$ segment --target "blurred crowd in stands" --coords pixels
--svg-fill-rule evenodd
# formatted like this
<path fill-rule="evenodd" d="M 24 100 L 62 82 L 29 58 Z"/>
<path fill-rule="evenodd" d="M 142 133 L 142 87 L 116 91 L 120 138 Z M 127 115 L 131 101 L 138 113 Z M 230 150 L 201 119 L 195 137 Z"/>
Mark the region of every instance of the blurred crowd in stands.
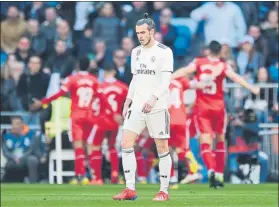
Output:
<path fill-rule="evenodd" d="M 113 63 L 117 72 L 117 78 L 127 84 L 131 81 L 130 57 L 132 49 L 139 44 L 136 37 L 135 30 L 136 21 L 141 18 L 145 12 L 149 13 L 156 23 L 156 39 L 174 50 L 175 69 L 184 66 L 197 56 L 209 53 L 206 46 L 211 40 L 218 40 L 222 45 L 222 58 L 228 61 L 234 70 L 251 82 L 263 84 L 272 83 L 278 84 L 278 30 L 278 2 L 158 2 L 53 2 L 1 2 L 1 111 L 28 112 L 32 100 L 44 98 L 54 90 L 52 82 L 58 73 L 59 81 L 75 71 L 75 65 L 78 57 L 87 56 L 90 60 L 90 72 L 98 76 L 99 80 L 103 80 L 103 68 L 106 62 Z M 259 97 L 248 98 L 247 92 L 243 90 L 226 91 L 229 113 L 235 113 L 238 108 L 255 106 L 261 122 L 278 122 L 278 88 L 263 88 Z M 18 125 L 28 134 L 29 130 L 23 126 L 24 122 L 28 125 L 40 122 L 44 133 L 45 122 L 51 118 L 51 105 L 38 112 L 40 116 L 30 115 L 22 119 L 18 117 L 12 119 L 13 132 L 18 133 L 16 129 Z M 23 164 L 30 166 L 38 165 L 39 162 L 45 162 L 44 150 L 36 152 L 36 156 L 23 159 Z M 29 142 L 34 144 L 28 146 L 38 145 L 37 138 L 44 139 L 42 134 L 31 134 Z M 10 123 L 10 119 L 1 118 L 1 124 Z M 26 148 L 19 156 L 27 156 L 29 152 Z M 29 180 L 37 179 L 37 175 L 32 172 Z M 9 160 L 9 155 L 5 154 Z"/>

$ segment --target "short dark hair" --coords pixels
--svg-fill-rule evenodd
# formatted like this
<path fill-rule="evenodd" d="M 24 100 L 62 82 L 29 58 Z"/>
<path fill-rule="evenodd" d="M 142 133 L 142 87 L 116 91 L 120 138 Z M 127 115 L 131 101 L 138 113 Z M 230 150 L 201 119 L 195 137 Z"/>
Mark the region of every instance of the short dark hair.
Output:
<path fill-rule="evenodd" d="M 79 70 L 83 71 L 87 71 L 89 67 L 90 63 L 89 58 L 85 56 L 80 58 L 79 58 L 78 62 Z"/>
<path fill-rule="evenodd" d="M 144 16 L 145 17 L 137 21 L 136 25 L 139 26 L 144 25 L 142 24 L 147 24 L 148 26 L 148 30 L 150 31 L 151 29 L 155 29 L 155 23 L 150 17 L 149 19 L 148 13 L 145 13 Z"/>
<path fill-rule="evenodd" d="M 104 65 L 103 70 L 107 72 L 117 71 L 116 70 L 114 64 L 111 62 L 105 62 Z"/>
<path fill-rule="evenodd" d="M 208 47 L 211 53 L 215 55 L 219 55 L 221 51 L 222 46 L 219 42 L 214 40 L 215 41 L 211 41 Z"/>

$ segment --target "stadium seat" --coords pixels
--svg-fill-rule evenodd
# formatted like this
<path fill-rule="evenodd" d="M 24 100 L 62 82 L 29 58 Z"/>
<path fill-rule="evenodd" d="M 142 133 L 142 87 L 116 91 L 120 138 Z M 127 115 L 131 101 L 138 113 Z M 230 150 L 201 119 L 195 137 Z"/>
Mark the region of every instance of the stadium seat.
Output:
<path fill-rule="evenodd" d="M 56 154 L 56 150 L 52 150 L 49 154 L 49 183 L 52 184 L 54 183 L 54 177 L 57 176 L 57 171 L 55 170 L 54 161 L 56 161 L 57 156 Z M 61 156 L 62 162 L 65 161 L 69 161 L 74 160 L 74 154 L 73 150 L 62 150 L 61 152 Z M 73 176 L 75 175 L 74 171 L 63 171 L 63 167 L 62 169 L 62 177 L 65 176 Z"/>

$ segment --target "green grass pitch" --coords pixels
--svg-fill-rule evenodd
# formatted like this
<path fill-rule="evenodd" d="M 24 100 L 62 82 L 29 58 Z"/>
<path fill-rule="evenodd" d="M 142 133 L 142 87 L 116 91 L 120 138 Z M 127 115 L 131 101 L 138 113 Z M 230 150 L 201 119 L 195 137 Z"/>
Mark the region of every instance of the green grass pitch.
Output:
<path fill-rule="evenodd" d="M 278 184 L 246 185 L 226 185 L 224 189 L 209 189 L 208 185 L 203 184 L 181 185 L 178 190 L 169 190 L 170 199 L 168 202 L 160 203 L 151 201 L 159 186 L 157 185 L 137 185 L 138 200 L 134 201 L 113 201 L 111 197 L 119 192 L 123 189 L 123 185 L 86 186 L 55 185 L 39 184 L 30 185 L 17 184 L 1 184 L 1 207 L 106 207 L 150 207 L 163 207 L 167 206 L 176 207 L 274 207 L 278 206 Z"/>

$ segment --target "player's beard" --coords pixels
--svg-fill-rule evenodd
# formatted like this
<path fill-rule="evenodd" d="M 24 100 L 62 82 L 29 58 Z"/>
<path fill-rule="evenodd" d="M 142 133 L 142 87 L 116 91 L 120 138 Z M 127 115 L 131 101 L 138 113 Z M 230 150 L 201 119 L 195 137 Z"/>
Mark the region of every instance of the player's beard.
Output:
<path fill-rule="evenodd" d="M 147 43 L 143 45 L 146 46 L 150 43 L 151 39 L 151 35 L 149 35 L 149 39 Z"/>

